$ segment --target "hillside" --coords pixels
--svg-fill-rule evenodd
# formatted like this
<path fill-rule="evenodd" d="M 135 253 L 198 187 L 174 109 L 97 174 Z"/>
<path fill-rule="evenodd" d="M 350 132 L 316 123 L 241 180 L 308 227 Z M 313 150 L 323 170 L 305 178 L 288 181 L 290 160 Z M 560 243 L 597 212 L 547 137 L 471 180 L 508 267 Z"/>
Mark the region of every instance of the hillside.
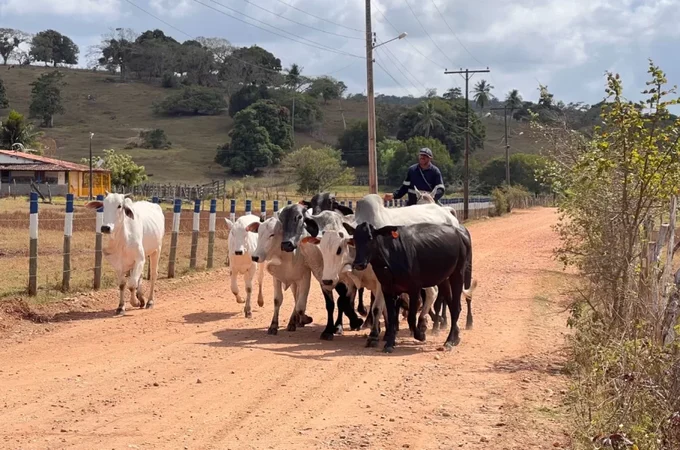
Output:
<path fill-rule="evenodd" d="M 159 117 L 152 114 L 152 103 L 168 95 L 172 90 L 141 82 L 118 83 L 109 73 L 81 70 L 61 69 L 66 75 L 62 93 L 66 113 L 55 117 L 55 128 L 42 130 L 46 137 L 54 139 L 57 145 L 56 157 L 77 162 L 89 153 L 89 132 L 95 133 L 92 152 L 96 155 L 106 148 L 123 149 L 129 139 L 136 137 L 140 129 L 163 128 L 173 145 L 170 150 L 151 150 L 141 149 L 125 150 L 139 163 L 145 165 L 151 181 L 162 182 L 201 183 L 213 179 L 222 179 L 227 176 L 224 169 L 213 162 L 216 148 L 227 141 L 232 120 L 228 115 L 174 118 Z M 365 120 L 367 106 L 362 102 L 343 100 L 330 102 L 322 107 L 324 118 L 322 128 L 313 134 L 295 132 L 296 146 L 307 145 L 318 146 L 335 143 L 343 128 L 343 115 L 348 124 L 354 120 Z M 16 66 L 9 69 L 2 68 L 0 75 L 5 84 L 11 107 L 27 115 L 30 99 L 31 83 L 50 68 Z M 504 154 L 502 117 L 493 116 L 484 119 L 487 129 L 485 148 L 477 151 L 475 157 L 481 162 Z M 520 133 L 525 125 L 511 120 L 511 150 L 533 153 L 538 152 L 538 145 Z M 0 110 L 0 116 L 6 117 L 8 110 Z"/>

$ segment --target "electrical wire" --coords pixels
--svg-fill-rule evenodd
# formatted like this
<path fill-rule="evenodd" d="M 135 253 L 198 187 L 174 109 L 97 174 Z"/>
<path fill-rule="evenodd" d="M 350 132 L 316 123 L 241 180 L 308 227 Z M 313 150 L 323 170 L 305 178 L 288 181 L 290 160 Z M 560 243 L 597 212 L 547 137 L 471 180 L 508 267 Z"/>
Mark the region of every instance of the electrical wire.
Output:
<path fill-rule="evenodd" d="M 359 32 L 365 34 L 365 30 L 362 30 L 346 26 L 329 20 L 311 13 L 288 3 L 282 0 L 277 0 L 278 2 L 283 4 L 291 8 L 303 13 L 312 17 L 343 28 L 353 31 Z"/>
<path fill-rule="evenodd" d="M 444 16 L 439 9 L 434 0 L 430 0 L 435 7 L 440 16 L 444 22 L 458 42 L 465 50 L 475 61 L 481 65 L 483 65 L 468 49 L 458 37 L 446 20 Z"/>
<path fill-rule="evenodd" d="M 430 40 L 446 59 L 448 59 L 450 63 L 455 67 L 455 63 L 449 58 L 447 54 L 442 51 L 442 50 L 432 38 L 415 13 L 410 4 L 408 0 L 404 0 L 412 14 L 422 29 L 428 37 Z"/>

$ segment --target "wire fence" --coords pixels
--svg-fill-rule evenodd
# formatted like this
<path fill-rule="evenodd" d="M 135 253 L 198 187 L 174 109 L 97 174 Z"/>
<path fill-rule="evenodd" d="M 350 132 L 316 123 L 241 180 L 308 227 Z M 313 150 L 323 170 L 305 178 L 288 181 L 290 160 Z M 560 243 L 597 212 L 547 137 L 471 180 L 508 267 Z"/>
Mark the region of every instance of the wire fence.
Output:
<path fill-rule="evenodd" d="M 96 290 L 116 286 L 116 274 L 102 255 L 104 240 L 100 232 L 102 211 L 95 212 L 75 203 L 71 194 L 64 198 L 62 208 L 51 206 L 39 211 L 37 194 L 33 193 L 25 210 L 0 213 L 0 264 L 4 270 L 0 284 L 0 298 L 17 295 L 55 294 L 59 292 Z M 233 220 L 245 214 L 256 214 L 264 218 L 270 217 L 292 201 L 259 201 L 259 212 L 251 200 L 239 201 L 230 198 L 228 211 L 217 211 L 217 198 L 207 201 L 195 200 L 192 209 L 187 209 L 181 199 L 175 199 L 171 210 L 164 210 L 165 230 L 159 267 L 159 278 L 180 276 L 191 271 L 200 271 L 228 265 L 227 229 L 224 217 Z M 493 205 L 488 198 L 471 198 L 469 205 L 469 219 L 473 220 L 493 214 Z M 552 202 L 550 197 L 534 197 L 515 207 L 547 206 Z M 454 198 L 442 202 L 453 207 L 462 219 L 463 203 Z M 358 199 L 339 199 L 340 203 L 352 208 Z M 386 202 L 387 207 L 399 207 L 404 205 L 403 201 Z M 148 260 L 143 275 L 148 279 Z M 152 201 L 160 203 L 155 196 Z"/>

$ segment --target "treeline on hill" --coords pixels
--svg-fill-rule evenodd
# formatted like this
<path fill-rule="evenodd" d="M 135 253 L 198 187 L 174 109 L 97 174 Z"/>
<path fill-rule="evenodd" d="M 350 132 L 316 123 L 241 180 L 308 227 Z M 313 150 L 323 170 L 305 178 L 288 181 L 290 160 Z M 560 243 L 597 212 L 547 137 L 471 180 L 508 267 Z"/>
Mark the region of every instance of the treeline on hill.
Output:
<path fill-rule="evenodd" d="M 323 125 L 323 105 L 334 100 L 363 103 L 367 100 L 362 94 L 346 94 L 347 87 L 343 82 L 328 76 L 308 77 L 296 63 L 284 69 L 279 57 L 258 46 L 234 47 L 226 39 L 201 37 L 180 42 L 157 29 L 137 33 L 129 29 L 118 29 L 102 36 L 100 44 L 90 48 L 87 55 L 94 70 L 102 68 L 111 72 L 110 82 L 136 81 L 156 84 L 168 89 L 168 96 L 152 105 L 152 113 L 165 116 L 230 115 L 233 119 L 230 140 L 217 148 L 215 161 L 235 175 L 251 174 L 282 163 L 294 150 L 294 131 L 313 133 Z M 430 146 L 451 192 L 460 189 L 462 177 L 462 159 L 466 127 L 465 100 L 459 88 L 452 88 L 440 96 L 431 88 L 420 98 L 377 95 L 378 156 L 381 183 L 399 184 L 408 166 L 415 162 L 418 146 Z M 542 86 L 538 104 L 523 100 L 515 89 L 502 101 L 492 95 L 492 86 L 482 79 L 471 93 L 470 149 L 473 156 L 471 167 L 471 188 L 473 193 L 488 193 L 504 183 L 504 160 L 492 160 L 482 167 L 474 161 L 474 152 L 484 145 L 486 130 L 480 117 L 490 106 L 507 105 L 514 120 L 527 121 L 534 117 L 547 124 L 562 120 L 575 129 L 586 127 L 596 116 L 587 105 L 566 105 L 552 100 L 552 95 Z M 44 127 L 55 127 L 55 117 L 64 112 L 60 89 L 66 81 L 58 66 L 76 64 L 80 50 L 70 38 L 50 29 L 33 35 L 12 29 L 0 29 L 0 53 L 4 63 L 42 64 L 54 66 L 56 71 L 44 74 L 34 83 L 29 114 Z M 367 165 L 367 121 L 357 121 L 347 125 L 334 147 L 324 149 L 328 161 L 333 161 L 345 182 L 349 179 L 345 168 Z M 523 154 L 520 149 L 511 160 L 511 179 L 535 193 L 546 188 L 536 182 L 534 173 L 542 164 L 542 158 Z M 17 111 L 11 111 L 7 120 L 3 121 L 2 145 L 34 143 L 39 134 Z M 133 146 L 162 149 L 171 145 L 163 130 L 143 130 Z M 11 93 L 6 93 L 0 79 L 0 106 L 6 108 L 11 104 Z"/>

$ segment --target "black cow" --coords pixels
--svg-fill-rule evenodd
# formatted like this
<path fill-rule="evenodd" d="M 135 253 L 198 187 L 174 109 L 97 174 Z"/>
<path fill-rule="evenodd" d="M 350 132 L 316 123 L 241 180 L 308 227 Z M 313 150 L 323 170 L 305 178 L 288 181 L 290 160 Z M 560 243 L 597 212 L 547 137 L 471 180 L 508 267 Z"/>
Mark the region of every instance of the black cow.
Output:
<path fill-rule="evenodd" d="M 353 214 L 353 210 L 337 202 L 335 195 L 328 192 L 322 192 L 314 195 L 310 201 L 304 201 L 299 202 L 312 210 L 312 214 L 317 214 L 323 211 L 336 211 L 344 215 L 348 215 Z"/>
<path fill-rule="evenodd" d="M 342 221 L 335 212 L 323 211 L 313 219 L 306 216 L 307 207 L 300 204 L 292 204 L 281 210 L 278 218 L 282 225 L 283 231 L 283 239 L 281 245 L 282 251 L 291 252 L 297 248 L 308 226 L 316 230 L 315 235 L 327 225 L 333 222 L 333 227 L 341 229 Z M 334 288 L 338 295 L 338 310 L 346 315 L 350 321 L 351 330 L 359 330 L 364 321 L 356 315 L 352 303 L 356 290 L 354 286 L 349 287 L 340 281 Z M 327 325 L 321 335 L 321 339 L 332 340 L 335 333 L 342 334 L 341 316 L 339 317 L 341 326 L 335 327 L 333 319 L 335 304 L 331 290 L 325 289 L 324 284 L 320 282 L 325 301 L 327 313 Z"/>
<path fill-rule="evenodd" d="M 450 331 L 444 347 L 449 350 L 460 342 L 459 331 L 457 323 L 461 310 L 460 298 L 462 293 L 470 244 L 459 229 L 453 226 L 444 224 L 421 223 L 404 226 L 386 226 L 378 229 L 365 222 L 358 225 L 355 230 L 350 224 L 344 224 L 345 229 L 353 236 L 353 242 L 356 248 L 356 255 L 353 267 L 357 270 L 364 270 L 370 262 L 381 285 L 385 298 L 388 320 L 384 352 L 392 353 L 395 345 L 397 316 L 396 297 L 403 292 L 409 294 L 410 302 L 408 321 L 416 339 L 424 342 L 426 329 L 424 321 L 420 320 L 416 328 L 416 313 L 421 289 L 430 286 L 438 286 L 440 295 L 448 305 L 452 320 Z"/>

